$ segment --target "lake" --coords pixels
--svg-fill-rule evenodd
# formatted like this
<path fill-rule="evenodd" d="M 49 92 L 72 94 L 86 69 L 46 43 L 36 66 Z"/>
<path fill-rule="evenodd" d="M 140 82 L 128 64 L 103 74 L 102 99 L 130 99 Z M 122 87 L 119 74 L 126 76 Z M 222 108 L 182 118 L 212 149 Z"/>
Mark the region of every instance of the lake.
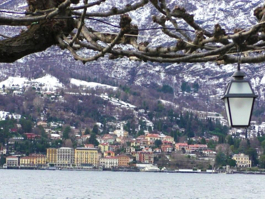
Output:
<path fill-rule="evenodd" d="M 122 172 L 100 171 L 62 171 L 58 170 L 54 171 L 44 170 L 12 170 L 0 169 L 0 198 L 5 199 L 70 199 L 147 199 L 237 199 L 265 198 L 265 175 L 223 174 L 199 174 L 177 173 L 163 173 L 141 172 Z"/>

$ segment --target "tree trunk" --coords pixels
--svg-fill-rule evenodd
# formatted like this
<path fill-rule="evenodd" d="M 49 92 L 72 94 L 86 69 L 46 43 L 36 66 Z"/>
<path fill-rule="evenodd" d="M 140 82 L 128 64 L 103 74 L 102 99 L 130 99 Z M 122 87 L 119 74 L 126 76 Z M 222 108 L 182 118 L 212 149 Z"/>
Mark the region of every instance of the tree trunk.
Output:
<path fill-rule="evenodd" d="M 43 51 L 49 47 L 57 43 L 54 35 L 51 30 L 48 29 L 47 26 L 43 26 L 38 24 L 37 25 L 33 25 L 26 31 L 21 33 L 20 35 L 0 41 L 0 62 L 8 62 L 8 63 L 16 61 L 18 59 L 30 54 L 37 52 Z"/>
<path fill-rule="evenodd" d="M 2 40 L 0 40 L 0 62 L 6 63 L 10 63 L 15 61 L 27 55 L 46 50 L 49 47 L 58 43 L 56 37 L 63 34 L 67 35 L 73 30 L 74 26 L 74 19 L 68 17 L 72 13 L 63 11 L 57 16 L 66 17 L 66 19 L 46 19 L 38 21 L 32 23 L 28 30 L 22 32 L 18 35 L 14 37 Z M 34 11 L 41 6 L 42 9 L 48 9 L 58 5 L 65 0 L 42 0 L 40 1 L 28 0 L 28 6 L 30 11 Z M 42 2 L 46 2 L 45 4 Z"/>

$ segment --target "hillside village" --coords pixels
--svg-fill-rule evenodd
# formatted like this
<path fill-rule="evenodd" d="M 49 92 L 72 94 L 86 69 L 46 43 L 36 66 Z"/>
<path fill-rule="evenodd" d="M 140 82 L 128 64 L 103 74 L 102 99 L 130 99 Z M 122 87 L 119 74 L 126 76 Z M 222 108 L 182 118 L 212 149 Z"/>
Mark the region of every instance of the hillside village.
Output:
<path fill-rule="evenodd" d="M 32 96 L 33 104 L 30 113 L 34 112 L 34 108 L 38 110 L 35 115 L 12 113 L 4 110 L 0 112 L 1 163 L 6 168 L 48 168 L 53 167 L 63 169 L 73 168 L 78 169 L 100 169 L 136 168 L 140 165 L 156 165 L 160 168 L 165 168 L 169 170 L 180 169 L 219 169 L 226 165 L 236 168 L 242 168 L 255 166 L 264 167 L 265 163 L 263 154 L 265 145 L 264 139 L 265 123 L 251 122 L 251 126 L 247 131 L 247 140 L 245 130 L 228 129 L 222 132 L 219 128 L 224 128 L 227 122 L 221 114 L 214 112 L 206 112 L 182 108 L 182 112 L 178 118 L 174 116 L 170 119 L 177 122 L 168 131 L 163 127 L 160 131 L 158 124 L 162 121 L 167 122 L 168 116 L 161 115 L 159 120 L 150 119 L 147 110 L 138 108 L 134 105 L 115 97 L 106 90 L 101 94 L 85 89 L 84 84 L 89 85 L 88 82 L 72 80 L 78 86 L 83 83 L 82 89 L 68 90 L 51 76 L 48 75 L 38 81 L 31 81 L 24 79 L 22 83 L 17 80 L 0 83 L 1 96 L 25 96 L 30 88 L 36 95 Z M 111 109 L 113 114 L 126 110 L 131 112 L 138 121 L 134 126 L 126 120 L 118 120 L 122 117 L 118 114 L 113 116 L 116 120 L 110 120 L 103 123 L 99 121 L 80 122 L 82 125 L 61 120 L 54 116 L 47 118 L 47 113 L 51 110 L 43 105 L 45 101 L 56 103 L 66 103 L 67 95 L 82 96 L 96 96 L 106 101 L 116 108 Z M 198 123 L 205 123 L 210 125 L 211 131 L 204 127 L 205 131 L 201 134 L 188 130 L 189 126 L 178 123 L 180 121 L 185 121 L 185 116 L 187 121 L 194 116 Z M 169 111 L 173 107 L 171 103 L 162 99 L 159 105 L 170 104 Z M 76 117 L 72 112 L 68 113 L 64 112 L 63 117 Z M 104 85 L 93 83 L 94 88 L 104 87 Z M 121 89 L 116 87 L 108 87 L 112 92 Z M 21 113 L 27 113 L 18 108 Z M 25 100 L 22 105 L 26 107 Z M 115 110 L 118 106 L 119 111 Z"/>

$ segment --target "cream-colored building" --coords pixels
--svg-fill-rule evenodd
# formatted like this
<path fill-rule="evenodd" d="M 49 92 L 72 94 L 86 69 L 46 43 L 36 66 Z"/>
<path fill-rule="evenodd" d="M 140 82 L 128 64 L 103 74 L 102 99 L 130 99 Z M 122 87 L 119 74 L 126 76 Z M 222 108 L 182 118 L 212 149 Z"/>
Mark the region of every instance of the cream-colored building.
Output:
<path fill-rule="evenodd" d="M 118 158 L 116 157 L 103 157 L 105 158 L 100 158 L 100 166 L 102 166 L 104 168 L 109 169 L 118 167 Z"/>
<path fill-rule="evenodd" d="M 6 164 L 7 168 L 14 167 L 18 167 L 19 165 L 19 158 L 15 156 L 9 156 L 7 157 L 6 158 Z"/>
<path fill-rule="evenodd" d="M 98 147 L 103 154 L 105 151 L 109 151 L 109 143 L 102 143 L 98 145 Z"/>
<path fill-rule="evenodd" d="M 251 167 L 252 162 L 251 161 L 249 158 L 249 156 L 242 153 L 240 154 L 234 154 L 232 158 L 233 159 L 237 162 L 236 163 L 237 167 Z"/>
<path fill-rule="evenodd" d="M 91 148 L 79 147 L 75 149 L 75 165 L 78 166 L 84 166 L 89 165 L 98 166 L 98 152 L 96 148 Z"/>
<path fill-rule="evenodd" d="M 123 129 L 123 125 L 122 124 L 121 129 L 118 129 L 113 132 L 113 134 L 117 135 L 117 137 L 128 137 L 129 133 Z"/>
<path fill-rule="evenodd" d="M 174 138 L 170 136 L 161 136 L 162 143 L 163 142 L 175 143 L 174 140 Z"/>
<path fill-rule="evenodd" d="M 62 147 L 58 149 L 57 150 L 57 162 L 56 166 L 59 167 L 69 167 L 69 166 L 71 167 L 74 163 L 74 149 L 69 147 Z"/>

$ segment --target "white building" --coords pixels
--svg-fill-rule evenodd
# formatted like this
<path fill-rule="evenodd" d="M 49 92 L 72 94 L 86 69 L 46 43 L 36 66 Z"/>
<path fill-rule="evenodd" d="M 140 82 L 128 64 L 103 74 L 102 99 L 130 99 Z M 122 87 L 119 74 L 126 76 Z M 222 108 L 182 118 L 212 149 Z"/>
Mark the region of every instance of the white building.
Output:
<path fill-rule="evenodd" d="M 6 158 L 6 164 L 7 168 L 14 167 L 18 167 L 19 165 L 19 158 L 15 156 L 9 156 L 7 157 Z"/>
<path fill-rule="evenodd" d="M 71 167 L 74 163 L 74 149 L 69 147 L 62 147 L 57 150 L 57 167 Z"/>
<path fill-rule="evenodd" d="M 114 131 L 113 134 L 117 135 L 117 137 L 128 137 L 128 132 L 123 129 L 123 124 L 121 124 L 121 128 Z"/>
<path fill-rule="evenodd" d="M 118 167 L 118 158 L 114 157 L 103 157 L 105 158 L 100 158 L 100 166 L 103 166 L 101 167 L 109 169 L 113 168 Z"/>

